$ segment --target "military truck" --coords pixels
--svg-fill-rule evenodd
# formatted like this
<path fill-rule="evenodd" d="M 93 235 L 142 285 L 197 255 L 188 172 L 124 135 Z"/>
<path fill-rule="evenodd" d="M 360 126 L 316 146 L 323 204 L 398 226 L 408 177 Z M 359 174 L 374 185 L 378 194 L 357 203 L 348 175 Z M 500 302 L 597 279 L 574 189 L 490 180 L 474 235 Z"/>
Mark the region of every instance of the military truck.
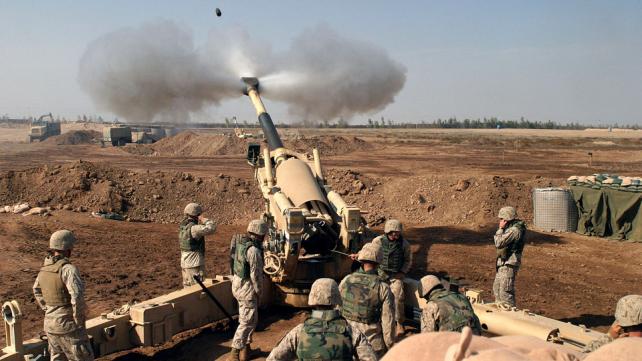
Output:
<path fill-rule="evenodd" d="M 114 146 L 123 146 L 128 143 L 132 143 L 132 129 L 128 126 L 117 126 L 103 127 L 103 142 L 110 143 Z"/>
<path fill-rule="evenodd" d="M 27 139 L 30 144 L 33 140 L 42 141 L 52 136 L 61 135 L 61 126 L 60 122 L 56 122 L 53 118 L 51 113 L 40 116 L 38 119 L 31 122 L 30 131 Z"/>

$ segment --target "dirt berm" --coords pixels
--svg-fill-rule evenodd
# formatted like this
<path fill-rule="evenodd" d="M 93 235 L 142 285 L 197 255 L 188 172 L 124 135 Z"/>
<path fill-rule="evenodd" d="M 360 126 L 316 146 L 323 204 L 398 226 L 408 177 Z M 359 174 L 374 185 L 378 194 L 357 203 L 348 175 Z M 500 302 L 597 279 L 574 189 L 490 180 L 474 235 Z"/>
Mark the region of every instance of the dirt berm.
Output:
<path fill-rule="evenodd" d="M 147 221 L 163 223 L 179 223 L 184 205 L 192 201 L 201 203 L 208 214 L 222 224 L 241 224 L 260 214 L 264 206 L 258 188 L 252 181 L 221 174 L 206 178 L 196 177 L 189 173 L 171 172 L 133 172 L 99 163 L 77 161 L 68 164 L 33 168 L 23 171 L 0 172 L 0 205 L 28 202 L 33 206 L 50 206 L 56 209 L 76 210 L 81 212 L 102 210 L 121 213 L 133 221 Z M 523 219 L 532 220 L 530 187 L 551 185 L 549 180 L 538 179 L 527 183 L 518 182 L 510 178 L 485 176 L 463 179 L 447 175 L 405 177 L 401 179 L 386 177 L 375 179 L 351 170 L 327 169 L 326 174 L 327 182 L 343 196 L 348 203 L 356 205 L 367 212 L 365 216 L 371 225 L 381 224 L 386 218 L 395 217 L 412 224 L 442 225 L 456 224 L 476 228 L 496 221 L 496 212 L 502 206 L 508 204 L 515 206 Z"/>
<path fill-rule="evenodd" d="M 241 139 L 233 135 L 217 134 L 198 134 L 192 131 L 184 131 L 174 136 L 165 138 L 151 145 L 143 145 L 131 144 L 126 146 L 122 149 L 133 154 L 151 156 L 171 156 L 204 157 L 220 155 L 232 155 L 245 154 L 249 143 L 261 142 L 261 139 Z M 357 137 L 328 136 L 314 136 L 310 137 L 294 136 L 284 140 L 286 147 L 301 152 L 311 152 L 312 148 L 317 148 L 324 155 L 344 154 L 358 150 L 365 150 L 370 149 L 372 145 Z"/>
<path fill-rule="evenodd" d="M 60 135 L 47 138 L 45 142 L 51 143 L 59 145 L 69 145 L 88 144 L 99 141 L 102 136 L 100 132 L 93 130 L 73 130 Z"/>

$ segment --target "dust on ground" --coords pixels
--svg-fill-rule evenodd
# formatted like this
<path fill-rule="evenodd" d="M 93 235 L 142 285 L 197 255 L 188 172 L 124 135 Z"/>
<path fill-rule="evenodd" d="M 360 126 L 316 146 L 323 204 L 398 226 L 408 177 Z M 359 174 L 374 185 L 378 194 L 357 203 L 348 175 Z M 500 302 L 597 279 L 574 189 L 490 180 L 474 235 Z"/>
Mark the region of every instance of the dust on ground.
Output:
<path fill-rule="evenodd" d="M 42 315 L 31 296 L 31 287 L 46 251 L 49 233 L 65 227 L 78 233 L 80 242 L 72 257 L 85 278 L 91 317 L 133 300 L 143 300 L 180 288 L 179 252 L 177 245 L 177 222 L 186 203 L 195 200 L 205 204 L 206 212 L 221 224 L 216 235 L 208 237 L 207 267 L 210 274 L 227 273 L 227 248 L 231 234 L 242 231 L 247 221 L 261 213 L 263 205 L 250 168 L 244 161 L 246 142 L 230 136 L 232 150 L 195 155 L 202 151 L 195 142 L 191 148 L 154 156 L 141 156 L 118 148 L 87 144 L 69 146 L 46 142 L 31 144 L 20 143 L 27 132 L 23 127 L 13 140 L 0 140 L 0 205 L 23 201 L 55 208 L 51 217 L 26 217 L 10 214 L 0 214 L 0 250 L 7 260 L 0 264 L 3 286 L 1 299 L 18 298 L 26 314 L 24 329 L 26 337 L 36 336 L 41 329 Z M 319 131 L 284 132 L 290 140 L 301 139 L 301 148 L 323 138 L 358 143 L 356 147 L 336 152 L 320 152 L 327 181 L 349 202 L 369 212 L 366 217 L 377 231 L 386 217 L 395 216 L 406 222 L 407 236 L 411 241 L 416 262 L 412 275 L 417 277 L 427 272 L 451 277 L 461 284 L 490 291 L 494 274 L 494 249 L 491 242 L 498 208 L 508 203 L 516 206 L 523 219 L 532 220 L 531 188 L 561 185 L 569 175 L 601 172 L 634 175 L 642 175 L 642 147 L 638 133 L 526 131 L 486 131 L 332 130 L 332 135 Z M 548 233 L 531 230 L 517 282 L 517 295 L 520 306 L 548 316 L 603 329 L 611 323 L 616 299 L 626 294 L 641 293 L 642 244 L 619 242 L 567 233 Z M 213 359 L 226 352 L 229 335 L 204 329 L 187 332 L 162 348 L 149 348 L 119 355 L 124 359 Z M 268 320 L 265 331 L 255 335 L 263 356 L 303 315 L 285 312 L 286 320 Z M 87 210 L 117 210 L 134 222 L 121 222 L 92 218 Z M 195 131 L 195 139 L 213 135 Z M 594 154 L 590 167 L 588 152 Z"/>

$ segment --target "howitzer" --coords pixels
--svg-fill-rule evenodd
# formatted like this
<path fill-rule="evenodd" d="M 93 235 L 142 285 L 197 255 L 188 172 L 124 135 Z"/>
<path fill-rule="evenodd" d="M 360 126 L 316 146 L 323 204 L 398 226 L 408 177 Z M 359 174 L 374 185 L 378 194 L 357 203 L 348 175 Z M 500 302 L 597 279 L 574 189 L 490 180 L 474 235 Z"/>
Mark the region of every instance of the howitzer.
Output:
<path fill-rule="evenodd" d="M 264 220 L 269 224 L 269 232 L 263 244 L 265 264 L 264 270 L 274 285 L 275 299 L 289 305 L 306 308 L 310 285 L 316 278 L 329 277 L 338 280 L 350 272 L 352 260 L 332 251 L 347 253 L 361 242 L 362 219 L 360 209 L 349 205 L 327 184 L 323 174 L 318 149 L 313 149 L 312 156 L 294 151 L 285 147 L 260 97 L 258 78 L 242 78 L 245 88 L 244 92 L 250 99 L 256 110 L 267 144 L 261 151 L 259 144 L 250 145 L 248 151 L 248 162 L 252 165 L 265 202 Z"/>

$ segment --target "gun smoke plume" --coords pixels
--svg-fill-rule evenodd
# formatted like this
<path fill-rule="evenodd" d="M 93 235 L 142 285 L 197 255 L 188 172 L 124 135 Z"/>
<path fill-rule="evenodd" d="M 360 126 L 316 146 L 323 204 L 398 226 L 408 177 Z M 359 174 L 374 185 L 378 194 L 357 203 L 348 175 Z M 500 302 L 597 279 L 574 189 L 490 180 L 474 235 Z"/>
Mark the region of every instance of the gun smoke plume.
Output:
<path fill-rule="evenodd" d="M 261 83 L 261 91 L 265 97 L 287 103 L 291 114 L 309 120 L 330 120 L 339 117 L 349 118 L 355 115 L 380 110 L 392 102 L 405 83 L 405 68 L 394 60 L 383 50 L 367 43 L 343 38 L 325 26 L 319 26 L 302 33 L 285 52 L 273 54 L 270 46 L 255 41 L 241 29 L 212 30 L 204 46 L 197 48 L 189 31 L 170 21 L 156 21 L 137 28 L 128 28 L 104 35 L 90 44 L 81 59 L 78 78 L 82 88 L 89 93 L 96 105 L 131 121 L 145 122 L 158 121 L 187 121 L 190 114 L 232 98 L 242 96 L 240 76 L 257 76 Z"/>

